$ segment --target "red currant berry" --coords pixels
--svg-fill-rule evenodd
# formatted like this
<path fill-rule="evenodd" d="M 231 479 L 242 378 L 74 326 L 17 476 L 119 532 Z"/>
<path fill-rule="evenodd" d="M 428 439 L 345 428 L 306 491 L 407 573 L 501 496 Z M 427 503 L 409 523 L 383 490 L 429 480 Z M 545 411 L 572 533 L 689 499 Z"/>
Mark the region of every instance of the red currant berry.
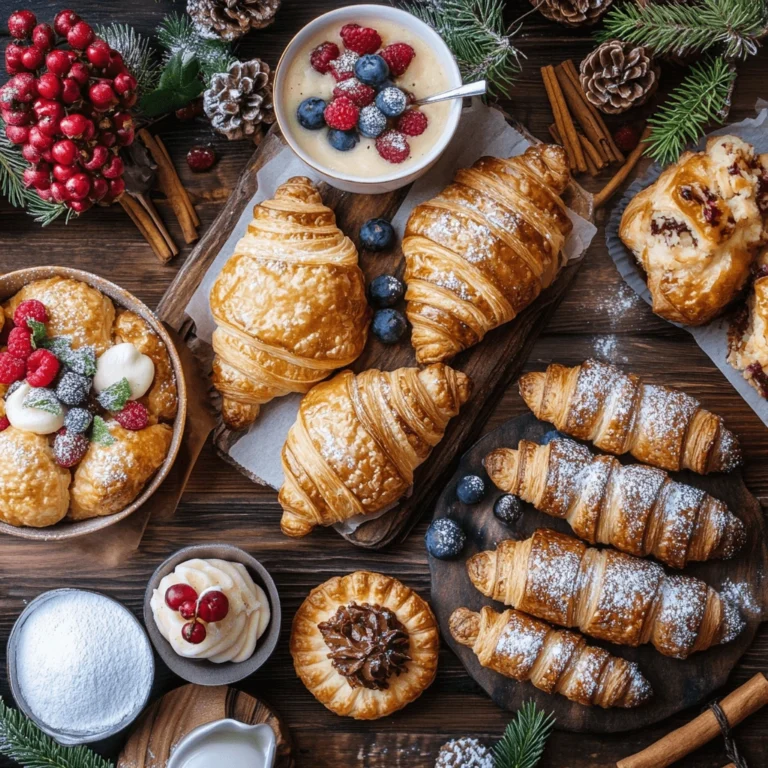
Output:
<path fill-rule="evenodd" d="M 125 65 L 122 56 L 116 51 L 112 50 L 110 54 L 110 60 L 109 64 L 105 69 L 105 74 L 110 77 L 114 77 L 125 70 Z"/>
<path fill-rule="evenodd" d="M 84 161 L 81 161 L 82 166 L 89 171 L 95 171 L 102 167 L 106 163 L 109 156 L 109 150 L 105 147 L 101 145 L 95 145 L 92 150 L 90 158 Z"/>
<path fill-rule="evenodd" d="M 33 115 L 32 111 L 28 109 L 27 105 L 20 105 L 18 109 L 2 109 L 2 118 L 7 125 L 27 125 L 31 123 L 33 119 Z"/>
<path fill-rule="evenodd" d="M 28 299 L 19 303 L 14 312 L 13 319 L 14 326 L 28 327 L 27 320 L 30 319 L 43 324 L 47 323 L 49 318 L 47 310 L 44 304 L 40 301 L 36 299 Z"/>
<path fill-rule="evenodd" d="M 25 70 L 22 61 L 22 57 L 24 50 L 22 47 L 14 43 L 10 43 L 6 48 L 5 53 L 5 58 L 6 70 L 9 75 L 14 75 Z"/>
<path fill-rule="evenodd" d="M 6 84 L 3 88 L 4 95 L 2 101 L 29 103 L 33 102 L 37 95 L 37 84 L 35 76 L 31 73 L 27 72 L 23 72 L 13 76 Z"/>
<path fill-rule="evenodd" d="M 30 130 L 28 126 L 21 126 L 5 125 L 5 132 L 8 139 L 15 144 L 24 144 L 28 142 L 29 138 L 29 132 Z"/>
<path fill-rule="evenodd" d="M 36 164 L 41 161 L 42 157 L 42 153 L 30 144 L 25 144 L 22 148 L 21 152 L 23 157 L 29 162 L 33 164 Z"/>
<path fill-rule="evenodd" d="M 67 182 L 78 170 L 76 165 L 65 165 L 56 163 L 53 167 L 52 173 L 56 182 Z"/>
<path fill-rule="evenodd" d="M 97 201 L 102 200 L 108 192 L 109 186 L 108 182 L 100 176 L 93 179 L 91 191 L 91 197 Z"/>
<path fill-rule="evenodd" d="M 60 122 L 60 130 L 67 138 L 79 138 L 87 134 L 89 122 L 92 128 L 94 124 L 83 115 L 78 113 L 72 113 L 63 118 Z"/>
<path fill-rule="evenodd" d="M 47 54 L 45 61 L 47 67 L 50 72 L 60 77 L 66 76 L 72 63 L 67 51 L 56 49 Z"/>
<path fill-rule="evenodd" d="M 43 151 L 52 147 L 54 141 L 52 137 L 43 132 L 38 125 L 34 125 L 29 130 L 28 140 L 36 149 Z"/>
<path fill-rule="evenodd" d="M 134 128 L 127 128 L 125 129 L 120 129 L 117 133 L 117 141 L 120 146 L 128 146 L 133 143 L 135 135 Z"/>
<path fill-rule="evenodd" d="M 68 196 L 64 182 L 58 181 L 51 182 L 50 190 L 53 200 L 58 203 L 62 203 L 68 201 Z"/>
<path fill-rule="evenodd" d="M 86 56 L 89 62 L 95 66 L 101 68 L 107 67 L 110 62 L 110 55 L 111 51 L 110 47 L 104 40 L 96 39 L 88 47 L 86 51 Z"/>
<path fill-rule="evenodd" d="M 89 176 L 84 173 L 76 173 L 65 182 L 68 198 L 76 201 L 85 199 L 89 194 L 91 186 L 91 181 Z"/>
<path fill-rule="evenodd" d="M 132 116 L 127 112 L 117 112 L 112 117 L 111 123 L 114 128 L 118 129 L 133 128 L 134 126 L 134 121 Z"/>
<path fill-rule="evenodd" d="M 80 100 L 81 96 L 80 87 L 76 80 L 68 77 L 63 80 L 62 85 L 61 99 L 66 104 L 72 104 Z"/>
<path fill-rule="evenodd" d="M 183 639 L 191 644 L 200 644 L 206 639 L 206 631 L 204 626 L 198 622 L 189 622 L 183 626 L 181 632 Z"/>
<path fill-rule="evenodd" d="M 27 359 L 27 372 L 26 379 L 31 387 L 48 387 L 54 380 L 59 371 L 60 364 L 57 358 L 48 349 L 38 349 Z"/>
<path fill-rule="evenodd" d="M 0 383 L 8 386 L 24 378 L 26 371 L 26 366 L 25 361 L 14 357 L 6 351 L 0 354 Z"/>
<path fill-rule="evenodd" d="M 189 620 L 196 618 L 196 608 L 197 606 L 196 601 L 190 601 L 185 601 L 179 608 L 179 612 L 182 618 Z"/>
<path fill-rule="evenodd" d="M 93 30 L 90 25 L 83 21 L 78 21 L 70 28 L 66 35 L 67 41 L 72 48 L 79 50 L 85 50 L 94 40 L 95 36 Z"/>
<path fill-rule="evenodd" d="M 25 49 L 21 57 L 21 62 L 26 69 L 30 71 L 35 71 L 42 66 L 44 59 L 44 53 L 39 48 L 32 46 Z"/>
<path fill-rule="evenodd" d="M 28 327 L 14 326 L 10 331 L 7 342 L 7 349 L 8 353 L 21 360 L 25 360 L 33 353 L 32 340 L 32 333 Z"/>
<path fill-rule="evenodd" d="M 135 91 L 137 87 L 137 81 L 129 72 L 124 72 L 115 76 L 114 81 L 114 90 L 120 95 Z"/>
<path fill-rule="evenodd" d="M 114 199 L 117 199 L 125 190 L 125 181 L 121 178 L 117 178 L 119 179 L 114 179 L 109 182 L 109 196 Z"/>
<path fill-rule="evenodd" d="M 98 140 L 100 144 L 106 147 L 110 148 L 114 146 L 117 141 L 117 137 L 115 133 L 110 131 L 102 131 L 99 135 Z"/>
<path fill-rule="evenodd" d="M 149 414 L 147 408 L 141 403 L 137 401 L 128 401 L 122 410 L 114 415 L 116 421 L 125 429 L 132 431 L 139 431 L 147 427 Z"/>
<path fill-rule="evenodd" d="M 33 105 L 33 109 L 38 119 L 47 116 L 59 120 L 64 116 L 64 107 L 62 103 L 54 100 L 37 98 Z"/>
<path fill-rule="evenodd" d="M 37 127 L 41 133 L 53 140 L 58 136 L 60 121 L 54 118 L 46 116 L 38 120 Z"/>
<path fill-rule="evenodd" d="M 74 211 L 79 214 L 83 213 L 89 209 L 93 206 L 93 201 L 89 199 L 90 200 L 81 200 L 69 201 L 65 203 L 66 206 Z"/>
<path fill-rule="evenodd" d="M 81 19 L 73 10 L 65 9 L 56 14 L 54 21 L 54 28 L 57 34 L 63 37 L 66 37 L 71 28 Z"/>
<path fill-rule="evenodd" d="M 105 80 L 94 84 L 89 88 L 89 98 L 95 109 L 102 111 L 106 111 L 112 107 L 117 103 L 117 98 L 113 89 Z"/>
<path fill-rule="evenodd" d="M 39 77 L 37 86 L 39 96 L 45 99 L 53 100 L 58 98 L 61 92 L 62 88 L 61 80 L 55 75 L 47 71 Z"/>
<path fill-rule="evenodd" d="M 215 622 L 223 620 L 227 615 L 229 611 L 229 602 L 227 596 L 222 592 L 218 590 L 213 590 L 204 593 L 201 597 L 198 606 L 198 616 L 206 622 Z"/>
<path fill-rule="evenodd" d="M 118 155 L 114 155 L 102 169 L 102 175 L 108 179 L 117 179 L 122 176 L 124 169 L 124 165 L 122 160 Z"/>
<path fill-rule="evenodd" d="M 77 61 L 71 65 L 68 73 L 68 77 L 73 78 L 81 87 L 87 84 L 90 78 L 90 70 L 83 62 Z"/>
<path fill-rule="evenodd" d="M 36 26 L 33 31 L 32 36 L 33 45 L 39 49 L 44 53 L 52 49 L 55 41 L 55 34 L 53 28 L 49 25 L 45 23 L 41 23 Z"/>
<path fill-rule="evenodd" d="M 41 164 L 37 168 L 31 167 L 25 169 L 22 176 L 23 184 L 27 187 L 31 187 L 37 189 L 46 189 L 50 187 L 50 170 L 46 164 Z"/>
<path fill-rule="evenodd" d="M 216 156 L 212 147 L 208 146 L 195 146 L 189 150 L 186 159 L 189 168 L 194 172 L 203 172 L 208 170 L 216 163 Z"/>
<path fill-rule="evenodd" d="M 198 595 L 194 588 L 187 584 L 183 583 L 171 585 L 167 590 L 164 597 L 166 605 L 174 611 L 178 610 L 182 604 L 188 601 L 197 602 Z"/>
<path fill-rule="evenodd" d="M 73 164 L 77 158 L 78 154 L 77 145 L 70 139 L 63 139 L 54 144 L 51 151 L 54 159 L 57 163 L 65 166 L 69 166 Z"/>
<path fill-rule="evenodd" d="M 8 28 L 11 36 L 17 39 L 26 39 L 30 37 L 37 22 L 34 13 L 29 10 L 22 10 L 13 12 L 8 20 Z"/>

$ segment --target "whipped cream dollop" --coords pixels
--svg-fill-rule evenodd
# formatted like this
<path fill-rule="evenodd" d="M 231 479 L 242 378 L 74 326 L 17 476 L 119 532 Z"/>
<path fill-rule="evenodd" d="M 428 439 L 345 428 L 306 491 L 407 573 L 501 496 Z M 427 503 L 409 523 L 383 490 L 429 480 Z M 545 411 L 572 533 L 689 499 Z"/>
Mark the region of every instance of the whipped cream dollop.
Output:
<path fill-rule="evenodd" d="M 142 353 L 130 342 L 126 342 L 109 347 L 97 360 L 97 369 L 93 381 L 94 390 L 99 394 L 125 377 L 128 381 L 131 391 L 130 400 L 135 400 L 143 396 L 149 389 L 154 378 L 155 368 L 152 359 Z"/>
<path fill-rule="evenodd" d="M 11 425 L 17 429 L 41 435 L 51 434 L 58 431 L 63 426 L 65 416 L 63 408 L 58 408 L 60 413 L 56 414 L 41 408 L 24 406 L 24 400 L 33 388 L 26 382 L 22 382 L 7 399 L 5 403 L 6 416 Z"/>
<path fill-rule="evenodd" d="M 150 604 L 157 627 L 176 653 L 186 658 L 205 659 L 215 663 L 244 661 L 251 657 L 270 620 L 270 606 L 266 595 L 261 587 L 255 583 L 244 565 L 218 559 L 192 559 L 179 564 L 174 571 L 163 578 L 153 593 Z M 169 607 L 165 600 L 166 593 L 170 586 L 186 583 L 196 591 L 198 598 L 213 590 L 224 592 L 229 602 L 228 614 L 221 620 L 214 622 L 204 622 L 206 633 L 205 639 L 196 645 L 183 639 L 182 629 L 188 620 L 183 618 L 180 612 Z"/>

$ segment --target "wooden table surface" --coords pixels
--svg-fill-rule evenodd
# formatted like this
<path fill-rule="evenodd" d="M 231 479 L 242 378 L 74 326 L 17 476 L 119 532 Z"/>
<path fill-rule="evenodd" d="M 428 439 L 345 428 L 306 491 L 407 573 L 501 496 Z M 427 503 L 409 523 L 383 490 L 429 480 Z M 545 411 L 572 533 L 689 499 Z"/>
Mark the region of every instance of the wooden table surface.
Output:
<path fill-rule="evenodd" d="M 284 633 L 277 651 L 265 668 L 242 684 L 243 689 L 267 699 L 285 717 L 293 733 L 298 766 L 321 768 L 350 766 L 430 768 L 441 743 L 468 733 L 490 743 L 499 737 L 511 716 L 491 703 L 447 648 L 442 650 L 437 680 L 418 701 L 393 717 L 366 724 L 336 717 L 318 704 L 295 677 L 288 651 L 288 635 L 293 614 L 310 589 L 335 574 L 366 568 L 394 575 L 428 597 L 430 584 L 423 538 L 427 523 L 420 523 L 407 540 L 378 553 L 358 550 L 327 529 L 299 541 L 288 540 L 279 531 L 280 510 L 274 492 L 257 487 L 221 460 L 208 445 L 199 461 L 177 513 L 171 521 L 150 525 L 139 551 L 124 565 L 110 570 L 71 557 L 65 544 L 40 550 L 34 543 L 5 537 L 0 544 L 0 644 L 3 654 L 10 627 L 27 602 L 45 590 L 66 586 L 96 588 L 123 601 L 139 615 L 146 580 L 159 562 L 180 547 L 199 542 L 229 541 L 248 549 L 272 572 L 282 596 Z M 689 336 L 661 320 L 623 284 L 607 254 L 601 227 L 578 277 L 533 350 L 526 369 L 540 369 L 553 359 L 571 365 L 593 355 L 627 367 L 655 381 L 682 387 L 724 418 L 742 440 L 747 460 L 745 481 L 764 506 L 768 499 L 768 431 Z M 3 201 L 0 207 L 0 269 L 6 271 L 23 266 L 61 264 L 90 270 L 115 281 L 154 307 L 189 253 L 189 247 L 169 265 L 160 265 L 120 207 L 94 210 L 66 227 L 60 221 L 44 229 Z M 247 143 L 214 138 L 206 123 L 181 123 L 172 118 L 157 126 L 201 215 L 203 230 L 211 225 L 253 149 Z M 583 57 L 593 46 L 588 33 L 565 30 L 534 15 L 527 17 L 519 48 L 527 55 L 523 73 L 503 106 L 544 140 L 551 118 L 539 73 L 540 65 Z M 698 713 L 689 711 L 647 730 L 616 736 L 554 734 L 540 765 L 575 768 L 613 766 L 617 759 L 642 748 Z M 328 0 L 285 0 L 274 26 L 246 37 L 238 52 L 241 58 L 257 55 L 274 65 L 292 34 L 318 14 L 344 3 Z M 183 2 L 82 0 L 75 8 L 89 22 L 127 21 L 149 34 L 168 11 L 183 10 Z M 768 50 L 741 66 L 731 115 L 736 121 L 752 114 L 757 97 L 768 97 Z M 741 750 L 752 768 L 768 765 L 768 709 L 735 730 Z M 765 626 L 729 681 L 728 691 L 768 665 L 768 630 Z M 191 145 L 213 141 L 221 159 L 213 171 L 198 176 L 189 172 L 183 158 Z M 719 768 L 729 761 L 718 741 L 679 763 L 688 768 Z M 485 428 L 490 429 L 526 409 L 513 386 L 505 395 Z M 39 1 L 24 3 L 47 21 L 59 4 Z M 157 694 L 180 683 L 159 663 Z M 166 204 L 157 205 L 179 243 L 183 240 Z M 524 0 L 508 2 L 509 22 L 529 7 Z M 0 19 L 19 3 L 2 0 Z M 0 694 L 10 699 L 5 674 L 0 679 Z M 115 755 L 120 745 L 104 745 L 104 754 Z"/>

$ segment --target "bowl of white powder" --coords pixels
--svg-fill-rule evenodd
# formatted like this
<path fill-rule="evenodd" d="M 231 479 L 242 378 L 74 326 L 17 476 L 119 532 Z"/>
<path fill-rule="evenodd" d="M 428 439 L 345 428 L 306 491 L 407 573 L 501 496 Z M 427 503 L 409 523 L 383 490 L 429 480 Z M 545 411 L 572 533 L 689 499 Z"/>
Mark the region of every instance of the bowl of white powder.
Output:
<path fill-rule="evenodd" d="M 41 594 L 27 606 L 14 625 L 8 643 L 8 668 L 11 691 L 18 707 L 46 733 L 63 745 L 75 745 L 95 742 L 117 734 L 132 723 L 146 706 L 154 679 L 154 659 L 151 644 L 141 624 L 128 609 L 113 599 L 96 592 L 74 589 L 58 589 Z"/>

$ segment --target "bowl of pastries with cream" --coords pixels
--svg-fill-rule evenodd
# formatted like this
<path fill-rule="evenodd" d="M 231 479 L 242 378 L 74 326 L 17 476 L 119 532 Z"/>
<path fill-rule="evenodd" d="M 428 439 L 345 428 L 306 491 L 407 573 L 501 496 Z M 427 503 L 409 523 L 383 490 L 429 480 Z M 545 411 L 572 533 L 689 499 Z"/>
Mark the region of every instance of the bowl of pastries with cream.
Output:
<path fill-rule="evenodd" d="M 186 414 L 186 390 L 180 360 L 168 333 L 151 311 L 131 294 L 92 273 L 61 267 L 39 267 L 11 272 L 0 277 L 0 456 L 0 532 L 31 539 L 59 540 L 93 533 L 129 516 L 152 495 L 167 475 L 180 448 Z"/>
<path fill-rule="evenodd" d="M 159 566 L 148 583 L 144 604 L 144 620 L 152 643 L 163 660 L 172 671 L 189 682 L 201 685 L 228 685 L 250 676 L 266 662 L 276 647 L 280 632 L 281 616 L 280 599 L 273 579 L 260 562 L 240 548 L 228 544 L 193 545 L 181 549 Z"/>

